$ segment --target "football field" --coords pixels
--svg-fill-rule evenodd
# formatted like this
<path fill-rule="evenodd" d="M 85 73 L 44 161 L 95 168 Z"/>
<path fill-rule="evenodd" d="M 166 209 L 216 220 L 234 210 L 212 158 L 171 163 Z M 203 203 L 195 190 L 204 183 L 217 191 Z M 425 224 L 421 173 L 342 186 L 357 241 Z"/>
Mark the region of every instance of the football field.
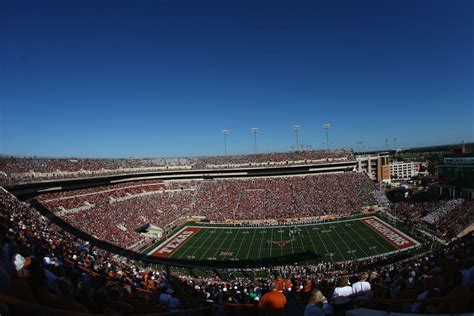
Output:
<path fill-rule="evenodd" d="M 314 263 L 322 261 L 336 262 L 351 259 L 366 258 L 410 249 L 415 247 L 420 243 L 391 226 L 377 217 L 370 216 L 361 218 L 322 223 L 287 226 L 253 227 L 206 225 L 192 225 L 183 227 L 170 237 L 156 246 L 145 254 L 158 259 L 167 259 L 200 263 L 221 262 L 221 263 L 235 261 L 251 263 L 280 264 L 297 263 Z"/>

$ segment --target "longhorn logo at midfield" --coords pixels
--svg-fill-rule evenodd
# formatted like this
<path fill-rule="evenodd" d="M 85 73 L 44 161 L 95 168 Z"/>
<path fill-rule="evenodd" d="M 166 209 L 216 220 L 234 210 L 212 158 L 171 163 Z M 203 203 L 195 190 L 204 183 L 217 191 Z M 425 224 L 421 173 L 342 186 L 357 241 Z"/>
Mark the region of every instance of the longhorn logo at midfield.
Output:
<path fill-rule="evenodd" d="M 279 246 L 281 248 L 282 248 L 288 244 L 296 240 L 294 239 L 290 239 L 292 240 L 271 240 L 266 242 L 270 243 L 275 244 Z"/>

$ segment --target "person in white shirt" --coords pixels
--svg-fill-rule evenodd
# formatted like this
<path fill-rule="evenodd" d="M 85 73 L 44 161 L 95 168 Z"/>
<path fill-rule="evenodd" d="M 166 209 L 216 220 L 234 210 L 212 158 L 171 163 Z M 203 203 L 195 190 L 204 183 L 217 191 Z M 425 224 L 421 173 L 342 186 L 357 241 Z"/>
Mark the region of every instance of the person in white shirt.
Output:
<path fill-rule="evenodd" d="M 341 277 L 337 282 L 337 286 L 334 290 L 332 297 L 333 303 L 336 305 L 343 305 L 349 303 L 351 300 L 351 296 L 353 293 L 352 287 L 350 285 L 347 278 L 345 277 Z"/>
<path fill-rule="evenodd" d="M 370 298 L 372 295 L 371 286 L 369 282 L 367 282 L 368 277 L 368 273 L 364 273 L 359 276 L 359 281 L 355 283 L 352 284 L 352 288 L 353 294 L 357 295 L 359 297 Z"/>

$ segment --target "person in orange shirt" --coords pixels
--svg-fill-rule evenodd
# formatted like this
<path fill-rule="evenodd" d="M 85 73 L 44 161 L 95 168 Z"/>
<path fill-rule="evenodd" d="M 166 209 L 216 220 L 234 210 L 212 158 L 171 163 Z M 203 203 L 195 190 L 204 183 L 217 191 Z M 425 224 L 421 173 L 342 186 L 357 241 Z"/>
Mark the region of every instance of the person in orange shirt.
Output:
<path fill-rule="evenodd" d="M 271 286 L 271 291 L 265 294 L 260 300 L 259 305 L 258 303 L 259 308 L 264 310 L 266 316 L 280 316 L 285 315 L 286 309 L 285 309 L 287 302 L 286 297 L 282 293 L 278 291 L 278 284 L 274 282 Z"/>
<path fill-rule="evenodd" d="M 278 289 L 276 289 L 280 292 L 284 291 L 283 290 L 283 287 L 284 281 L 280 275 L 277 279 L 277 285 Z"/>

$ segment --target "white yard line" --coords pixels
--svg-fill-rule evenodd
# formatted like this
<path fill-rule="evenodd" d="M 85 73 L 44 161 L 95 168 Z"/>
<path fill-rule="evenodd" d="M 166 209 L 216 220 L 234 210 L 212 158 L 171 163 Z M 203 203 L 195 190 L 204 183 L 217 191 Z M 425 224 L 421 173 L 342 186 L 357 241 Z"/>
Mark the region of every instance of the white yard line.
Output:
<path fill-rule="evenodd" d="M 255 235 L 257 231 L 255 229 L 252 237 L 251 242 L 251 243 L 248 249 L 246 257 L 246 260 L 248 260 L 250 252 L 252 248 L 253 243 L 255 239 Z M 245 240 L 244 238 L 243 242 Z"/>
<path fill-rule="evenodd" d="M 346 242 L 344 238 L 343 238 L 339 235 L 337 227 L 336 227 L 335 231 L 337 236 L 338 236 L 338 238 L 342 240 L 345 246 L 347 247 L 348 251 L 352 251 L 356 249 L 351 249 Z M 350 253 L 352 258 L 353 257 L 354 257 L 352 253 Z"/>
<path fill-rule="evenodd" d="M 349 235 L 351 239 L 365 255 L 366 256 L 370 255 L 361 247 L 359 242 L 355 240 L 354 239 L 351 234 L 348 233 L 347 235 Z M 352 229 L 352 225 L 350 225 L 352 231 L 354 231 L 354 229 Z M 360 239 L 360 237 L 362 236 L 358 235 Z M 365 239 L 362 240 L 365 241 Z M 370 248 L 370 245 L 369 246 Z"/>
<path fill-rule="evenodd" d="M 205 249 L 204 253 L 200 256 L 199 260 L 202 260 L 210 249 L 211 249 L 212 245 L 218 240 L 218 237 L 213 234 L 209 234 L 209 236 L 206 240 L 206 241 L 202 243 L 206 247 L 197 247 L 197 248 L 192 254 L 192 256 L 196 256 L 195 255 L 201 248 Z M 210 246 L 207 246 L 207 241 L 212 237 L 210 236 L 214 236 L 214 240 L 212 242 Z M 218 233 L 218 236 L 220 236 L 222 232 L 222 231 Z"/>
<path fill-rule="evenodd" d="M 326 250 L 326 254 L 328 254 L 330 253 L 325 243 L 320 235 L 318 230 L 316 230 L 318 237 L 321 241 L 321 242 L 324 246 Z M 342 253 L 334 242 L 330 239 L 333 244 L 337 250 L 341 254 L 342 258 L 340 259 L 343 260 L 345 259 L 344 255 L 342 255 Z M 334 262 L 333 256 L 330 256 L 331 260 Z"/>
<path fill-rule="evenodd" d="M 226 252 L 230 252 L 230 251 L 232 248 L 232 246 L 240 232 L 237 232 L 233 235 L 235 235 L 234 238 L 230 244 L 229 247 Z"/>
<path fill-rule="evenodd" d="M 311 242 L 315 255 L 318 255 L 318 252 L 313 241 L 310 231 L 307 229 L 306 228 L 306 232 L 309 236 L 309 238 Z M 302 238 L 300 238 L 300 241 L 302 245 L 302 249 L 304 250 L 305 249 L 304 245 L 302 241 Z M 326 250 L 327 252 L 327 249 Z"/>
<path fill-rule="evenodd" d="M 269 258 L 272 258 L 272 255 L 273 243 L 270 243 L 270 253 Z M 271 234 L 270 241 L 273 241 L 273 229 L 271 229 Z"/>
<path fill-rule="evenodd" d="M 212 257 L 212 258 L 216 258 L 217 255 L 220 250 L 222 250 L 220 246 L 215 250 L 215 251 Z M 225 242 L 227 239 L 229 235 L 228 231 L 226 231 L 224 240 L 221 241 L 221 245 L 225 244 Z M 237 235 L 236 233 L 235 235 Z"/>
<path fill-rule="evenodd" d="M 267 234 L 265 233 L 260 232 L 260 233 L 262 236 L 262 237 L 259 250 L 258 257 L 255 259 L 259 260 L 260 259 L 261 249 L 262 251 L 262 246 L 264 238 L 265 237 L 263 236 Z M 262 230 L 266 232 L 266 228 L 265 230 Z"/>
<path fill-rule="evenodd" d="M 373 248 L 371 247 L 378 247 L 374 245 L 373 245 L 368 242 L 367 238 L 364 238 L 361 234 L 365 232 L 365 229 L 359 230 L 351 226 L 351 228 L 357 235 L 360 239 L 361 240 L 368 246 L 368 249 L 372 251 Z M 374 238 L 371 234 L 370 237 L 371 239 L 375 239 Z M 365 227 L 365 224 L 361 224 L 364 225 Z M 367 252 L 366 254 L 368 255 Z"/>

